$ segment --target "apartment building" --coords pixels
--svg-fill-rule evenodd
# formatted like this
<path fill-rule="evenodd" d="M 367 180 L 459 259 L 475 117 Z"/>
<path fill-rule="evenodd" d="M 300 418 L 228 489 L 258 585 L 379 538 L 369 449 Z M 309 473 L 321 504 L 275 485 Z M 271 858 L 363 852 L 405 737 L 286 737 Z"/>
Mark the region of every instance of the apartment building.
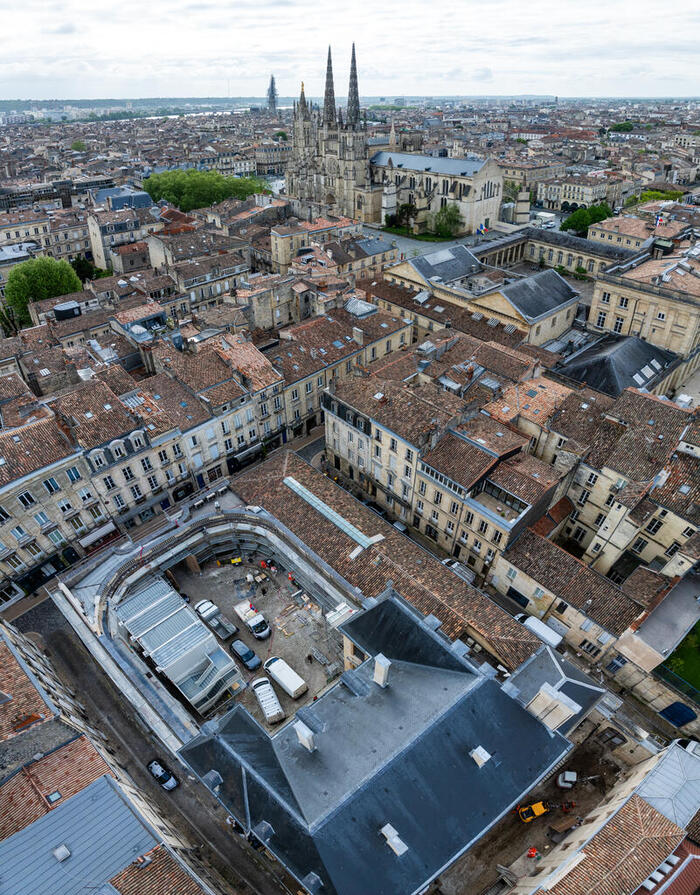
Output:
<path fill-rule="evenodd" d="M 323 244 L 344 236 L 357 235 L 361 234 L 361 224 L 349 218 L 344 217 L 329 219 L 319 217 L 311 221 L 290 221 L 272 227 L 270 231 L 271 259 L 273 272 L 285 274 L 301 249 L 307 248 L 313 242 Z"/>
<path fill-rule="evenodd" d="M 292 153 L 292 144 L 289 142 L 263 142 L 255 146 L 254 154 L 255 162 L 255 169 L 258 176 L 264 176 L 279 175 L 283 174 L 285 170 Z"/>
<path fill-rule="evenodd" d="M 50 227 L 49 214 L 43 209 L 29 209 L 8 211 L 0 214 L 0 246 L 26 241 L 32 241 L 42 245 L 44 239 L 49 235 Z"/>
<path fill-rule="evenodd" d="M 686 222 L 669 220 L 657 223 L 648 219 L 625 215 L 609 219 L 590 225 L 588 229 L 587 239 L 604 243 L 612 243 L 633 251 L 638 250 L 652 241 L 656 244 L 666 247 L 677 246 L 679 242 L 692 233 L 692 226 Z"/>
<path fill-rule="evenodd" d="M 537 202 L 545 208 L 558 210 L 571 211 L 604 202 L 608 197 L 608 180 L 582 175 L 578 175 L 568 178 L 542 181 L 537 184 Z"/>
<path fill-rule="evenodd" d="M 163 225 L 161 221 L 151 215 L 150 209 L 136 209 L 127 208 L 117 211 L 104 211 L 96 210 L 88 214 L 88 229 L 93 260 L 97 266 L 104 269 L 108 268 L 110 248 L 128 243 L 132 243 L 144 240 L 149 234 L 161 229 Z"/>
<path fill-rule="evenodd" d="M 595 331 L 637 336 L 661 348 L 672 351 L 684 359 L 671 386 L 688 377 L 700 364 L 700 268 L 700 248 L 692 246 L 678 249 L 665 255 L 644 251 L 637 254 L 629 262 L 610 265 L 596 279 L 589 317 L 589 327 Z"/>
<path fill-rule="evenodd" d="M 177 285 L 179 291 L 188 295 L 192 309 L 202 306 L 214 307 L 224 301 L 226 296 L 242 282 L 250 269 L 245 255 L 240 252 L 229 252 L 227 253 L 201 257 L 194 260 L 181 261 L 168 268 Z"/>

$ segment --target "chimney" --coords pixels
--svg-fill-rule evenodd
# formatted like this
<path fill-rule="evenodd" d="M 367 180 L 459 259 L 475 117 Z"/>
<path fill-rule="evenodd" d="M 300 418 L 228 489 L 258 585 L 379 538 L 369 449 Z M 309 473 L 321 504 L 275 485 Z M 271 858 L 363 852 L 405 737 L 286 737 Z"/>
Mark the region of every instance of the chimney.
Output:
<path fill-rule="evenodd" d="M 383 688 L 386 688 L 388 684 L 389 674 L 391 663 L 392 662 L 380 653 L 375 656 L 373 681 Z"/>
<path fill-rule="evenodd" d="M 479 745 L 469 752 L 470 756 L 479 767 L 481 767 L 489 761 L 491 757 L 490 753 L 483 747 Z"/>
<path fill-rule="evenodd" d="M 364 333 L 359 327 L 353 326 L 352 331 L 352 336 L 354 340 L 358 345 L 362 346 L 364 342 Z"/>
<path fill-rule="evenodd" d="M 391 825 L 387 823 L 381 828 L 380 832 L 385 838 L 389 846 L 396 855 L 400 856 L 408 850 L 408 846 L 402 841 L 397 832 Z"/>
<path fill-rule="evenodd" d="M 297 720 L 293 726 L 297 736 L 299 743 L 311 753 L 312 753 L 316 750 L 314 735 L 313 731 L 301 720 Z"/>

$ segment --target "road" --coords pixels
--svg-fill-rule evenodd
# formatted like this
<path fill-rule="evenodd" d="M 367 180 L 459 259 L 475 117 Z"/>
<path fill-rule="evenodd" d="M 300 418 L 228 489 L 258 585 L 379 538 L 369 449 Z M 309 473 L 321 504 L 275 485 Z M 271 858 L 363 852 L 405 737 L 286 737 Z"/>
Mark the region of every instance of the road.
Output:
<path fill-rule="evenodd" d="M 226 813 L 205 787 L 169 756 L 163 756 L 182 784 L 177 790 L 167 794 L 146 771 L 145 764 L 153 757 L 164 752 L 134 716 L 128 704 L 93 660 L 52 601 L 48 600 L 14 621 L 21 631 L 40 633 L 48 652 L 49 658 L 62 679 L 77 695 L 85 709 L 91 725 L 106 736 L 115 759 L 174 828 L 195 844 L 204 863 L 213 868 L 241 895 L 288 895 L 298 889 L 279 867 L 269 868 L 262 857 L 226 824 Z"/>

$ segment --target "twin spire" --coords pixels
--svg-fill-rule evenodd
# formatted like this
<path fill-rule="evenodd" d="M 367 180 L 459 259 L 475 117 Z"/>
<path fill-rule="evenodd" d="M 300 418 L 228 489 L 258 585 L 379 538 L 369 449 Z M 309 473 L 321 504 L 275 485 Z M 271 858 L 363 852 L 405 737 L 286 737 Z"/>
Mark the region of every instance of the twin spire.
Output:
<path fill-rule="evenodd" d="M 360 110 L 355 48 L 354 42 L 352 48 L 351 64 L 346 121 L 347 129 L 357 129 L 360 125 Z M 330 45 L 328 51 L 322 122 L 325 126 L 333 127 L 338 123 L 335 100 L 331 50 Z M 303 115 L 308 116 L 308 106 L 304 93 L 303 83 L 298 107 Z"/>

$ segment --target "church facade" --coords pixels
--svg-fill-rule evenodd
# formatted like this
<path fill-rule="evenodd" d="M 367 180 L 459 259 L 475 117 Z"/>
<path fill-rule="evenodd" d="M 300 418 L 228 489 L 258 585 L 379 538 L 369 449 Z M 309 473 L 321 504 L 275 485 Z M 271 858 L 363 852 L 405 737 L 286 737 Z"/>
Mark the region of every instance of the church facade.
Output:
<path fill-rule="evenodd" d="M 331 54 L 329 47 L 323 109 L 315 108 L 306 100 L 303 87 L 294 111 L 293 146 L 291 158 L 286 171 L 288 195 L 316 207 L 317 211 L 350 217 L 366 223 L 382 224 L 404 203 L 414 207 L 411 225 L 415 233 L 430 229 L 432 217 L 446 204 L 456 204 L 463 222 L 461 233 L 472 233 L 482 226 L 489 227 L 498 220 L 502 198 L 502 172 L 494 160 L 449 159 L 397 151 L 393 125 L 388 150 L 371 153 L 367 135 L 366 121 L 361 117 L 355 51 L 353 44 L 347 109 L 344 120 L 341 109 L 336 109 Z"/>

